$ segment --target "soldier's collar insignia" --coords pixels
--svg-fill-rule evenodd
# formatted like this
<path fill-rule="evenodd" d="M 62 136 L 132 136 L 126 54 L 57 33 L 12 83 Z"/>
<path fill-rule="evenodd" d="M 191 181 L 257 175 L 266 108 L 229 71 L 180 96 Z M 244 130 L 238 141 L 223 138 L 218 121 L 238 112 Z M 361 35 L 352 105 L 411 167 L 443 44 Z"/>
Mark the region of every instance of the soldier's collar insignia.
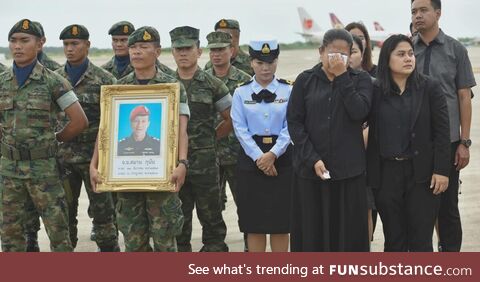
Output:
<path fill-rule="evenodd" d="M 219 27 L 224 28 L 228 27 L 227 26 L 227 22 L 223 19 L 222 19 L 219 24 Z"/>
<path fill-rule="evenodd" d="M 73 26 L 71 32 L 73 36 L 77 36 L 79 34 L 78 27 L 77 26 Z"/>
<path fill-rule="evenodd" d="M 27 30 L 30 28 L 30 22 L 28 20 L 24 20 L 22 24 L 22 29 Z"/>
<path fill-rule="evenodd" d="M 129 28 L 128 25 L 124 25 L 123 29 L 123 33 L 125 33 L 125 34 L 129 32 Z"/>
<path fill-rule="evenodd" d="M 147 41 L 151 40 L 152 37 L 151 36 L 148 32 L 149 31 L 145 31 L 143 36 L 143 40 Z"/>
<path fill-rule="evenodd" d="M 269 43 L 264 43 L 261 50 L 262 54 L 270 54 L 271 50 L 268 44 Z"/>

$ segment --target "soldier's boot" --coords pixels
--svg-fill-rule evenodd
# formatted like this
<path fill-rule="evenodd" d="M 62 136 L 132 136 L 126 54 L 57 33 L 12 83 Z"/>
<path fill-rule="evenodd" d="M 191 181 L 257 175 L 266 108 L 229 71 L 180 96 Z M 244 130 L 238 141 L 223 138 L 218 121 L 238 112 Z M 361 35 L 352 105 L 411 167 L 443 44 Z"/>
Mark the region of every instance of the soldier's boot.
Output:
<path fill-rule="evenodd" d="M 95 226 L 92 225 L 92 227 L 90 235 L 90 240 L 95 242 L 96 240 L 96 233 Z"/>
<path fill-rule="evenodd" d="M 29 252 L 40 252 L 39 246 L 38 243 L 38 236 L 37 232 L 29 232 L 27 233 L 26 234 L 26 240 L 27 246 L 26 251 Z"/>
<path fill-rule="evenodd" d="M 97 251 L 100 252 L 120 252 L 120 248 L 118 244 L 117 244 L 113 246 L 102 246 L 98 247 Z"/>

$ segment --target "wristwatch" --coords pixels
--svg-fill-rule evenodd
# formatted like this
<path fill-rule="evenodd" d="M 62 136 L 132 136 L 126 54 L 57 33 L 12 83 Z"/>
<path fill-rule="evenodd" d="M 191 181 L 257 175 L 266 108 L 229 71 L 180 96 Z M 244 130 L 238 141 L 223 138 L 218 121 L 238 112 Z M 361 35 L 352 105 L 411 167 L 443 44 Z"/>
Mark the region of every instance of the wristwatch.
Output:
<path fill-rule="evenodd" d="M 183 164 L 186 168 L 187 170 L 189 167 L 189 161 L 186 159 L 180 159 L 182 160 L 178 160 L 178 164 Z"/>
<path fill-rule="evenodd" d="M 472 143 L 471 139 L 462 139 L 461 141 L 460 139 L 460 144 L 464 145 L 467 149 L 468 148 L 472 145 Z"/>

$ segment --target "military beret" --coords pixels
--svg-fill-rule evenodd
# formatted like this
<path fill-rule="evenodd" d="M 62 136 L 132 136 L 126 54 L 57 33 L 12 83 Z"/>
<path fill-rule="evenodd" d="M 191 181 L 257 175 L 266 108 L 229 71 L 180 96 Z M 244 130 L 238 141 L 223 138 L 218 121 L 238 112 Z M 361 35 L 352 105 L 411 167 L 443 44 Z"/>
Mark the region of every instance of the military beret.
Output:
<path fill-rule="evenodd" d="M 215 24 L 214 29 L 215 30 L 217 30 L 221 28 L 230 29 L 235 29 L 240 31 L 239 23 L 237 20 L 231 19 L 221 19 Z"/>
<path fill-rule="evenodd" d="M 170 31 L 171 42 L 173 48 L 190 47 L 196 44 L 199 40 L 199 29 L 193 28 L 195 27 L 185 26 L 181 26 L 183 27 L 178 27 Z"/>
<path fill-rule="evenodd" d="M 158 32 L 154 27 L 148 26 L 143 26 L 133 32 L 128 38 L 128 46 L 130 46 L 138 42 L 149 42 L 156 43 L 160 44 L 160 36 Z"/>
<path fill-rule="evenodd" d="M 60 34 L 59 38 L 60 40 L 69 39 L 81 39 L 88 40 L 89 38 L 89 33 L 86 27 L 82 25 L 74 24 L 68 26 L 64 28 Z"/>
<path fill-rule="evenodd" d="M 278 59 L 279 51 L 279 46 L 277 40 L 259 40 L 255 41 L 250 41 L 249 48 L 249 53 L 252 58 L 267 62 L 273 62 L 277 57 Z"/>
<path fill-rule="evenodd" d="M 41 37 L 45 37 L 45 33 L 43 27 L 40 22 L 34 21 L 32 21 L 32 24 L 36 25 L 38 28 L 39 29 Z"/>
<path fill-rule="evenodd" d="M 138 116 L 148 116 L 150 115 L 150 111 L 149 110 L 146 106 L 142 105 L 138 106 L 137 106 L 131 111 L 130 116 L 130 121 L 132 121 Z"/>
<path fill-rule="evenodd" d="M 206 38 L 207 38 L 208 43 L 207 48 L 221 48 L 231 46 L 232 42 L 232 37 L 229 33 L 216 31 L 208 34 Z"/>
<path fill-rule="evenodd" d="M 108 34 L 111 35 L 128 35 L 132 34 L 135 30 L 134 25 L 131 23 L 127 21 L 121 21 L 116 23 L 109 29 Z"/>
<path fill-rule="evenodd" d="M 25 33 L 33 35 L 38 37 L 42 37 L 42 33 L 38 26 L 28 19 L 22 19 L 13 26 L 9 32 L 8 36 L 8 40 L 15 33 Z"/>

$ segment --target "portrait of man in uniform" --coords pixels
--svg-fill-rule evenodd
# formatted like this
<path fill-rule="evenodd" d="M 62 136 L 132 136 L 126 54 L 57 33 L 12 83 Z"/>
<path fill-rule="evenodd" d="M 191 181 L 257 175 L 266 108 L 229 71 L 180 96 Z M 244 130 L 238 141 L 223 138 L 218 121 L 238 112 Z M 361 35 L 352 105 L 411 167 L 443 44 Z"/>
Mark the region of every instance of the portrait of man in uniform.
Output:
<path fill-rule="evenodd" d="M 117 156 L 156 156 L 160 155 L 160 129 L 156 130 L 151 127 L 151 115 L 161 117 L 161 104 L 152 104 L 151 106 L 143 105 L 122 104 L 120 107 L 120 113 L 125 112 L 133 107 L 128 116 L 129 126 L 125 125 L 128 123 L 124 116 L 123 120 L 120 114 L 120 124 Z M 124 137 L 126 133 L 128 136 Z"/>

